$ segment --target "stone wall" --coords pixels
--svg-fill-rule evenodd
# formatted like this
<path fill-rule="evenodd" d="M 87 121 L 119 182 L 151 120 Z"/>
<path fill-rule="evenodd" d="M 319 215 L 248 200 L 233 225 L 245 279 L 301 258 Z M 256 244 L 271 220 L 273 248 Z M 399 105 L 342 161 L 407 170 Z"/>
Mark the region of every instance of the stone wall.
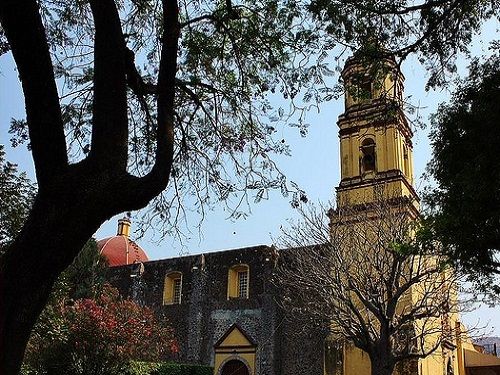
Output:
<path fill-rule="evenodd" d="M 257 343 L 256 374 L 289 374 L 318 375 L 323 373 L 323 337 L 321 332 L 305 325 L 303 321 L 287 315 L 278 307 L 279 291 L 270 283 L 277 256 L 276 249 L 265 246 L 254 247 L 154 261 L 145 263 L 142 275 L 138 276 L 139 266 L 135 265 L 109 268 L 109 281 L 118 288 L 122 294 L 154 309 L 157 314 L 167 318 L 174 330 L 181 351 L 173 359 L 180 362 L 214 365 L 214 345 L 235 322 Z M 227 298 L 228 271 L 230 267 L 239 264 L 249 265 L 249 299 Z M 182 272 L 182 293 L 181 304 L 163 306 L 163 288 L 165 275 L 173 271 Z"/>

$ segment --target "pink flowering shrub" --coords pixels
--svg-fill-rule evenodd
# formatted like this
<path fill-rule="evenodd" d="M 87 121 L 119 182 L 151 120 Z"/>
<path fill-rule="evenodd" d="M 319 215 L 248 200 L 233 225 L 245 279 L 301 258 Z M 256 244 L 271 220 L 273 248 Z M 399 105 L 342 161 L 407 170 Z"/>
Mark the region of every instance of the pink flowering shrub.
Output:
<path fill-rule="evenodd" d="M 158 320 L 150 308 L 143 307 L 130 300 L 121 299 L 116 289 L 106 285 L 101 295 L 93 299 L 79 299 L 75 301 L 62 300 L 46 309 L 42 315 L 30 340 L 25 359 L 25 365 L 35 373 L 64 374 L 111 374 L 120 373 L 125 365 L 131 360 L 160 361 L 166 358 L 169 353 L 175 353 L 178 349 L 171 330 L 165 323 Z"/>

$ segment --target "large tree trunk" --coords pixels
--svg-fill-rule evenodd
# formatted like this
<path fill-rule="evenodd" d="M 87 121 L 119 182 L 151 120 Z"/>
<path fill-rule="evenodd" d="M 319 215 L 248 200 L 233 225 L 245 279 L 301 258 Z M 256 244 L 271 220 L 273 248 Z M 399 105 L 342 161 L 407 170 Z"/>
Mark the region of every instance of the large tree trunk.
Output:
<path fill-rule="evenodd" d="M 172 163 L 174 144 L 174 115 L 175 77 L 177 69 L 177 47 L 179 35 L 177 0 L 163 0 L 163 21 L 162 46 L 158 77 L 156 145 L 156 159 L 151 171 L 143 177 L 130 176 L 126 170 L 128 157 L 127 76 L 125 69 L 125 43 L 118 11 L 114 0 L 89 0 L 95 27 L 94 42 L 94 94 L 91 150 L 86 159 L 79 163 L 70 165 L 67 157 L 63 119 L 46 34 L 36 0 L 0 1 L 0 20 L 18 68 L 24 92 L 28 126 L 39 191 L 30 215 L 20 234 L 0 259 L 0 375 L 18 374 L 30 332 L 46 302 L 56 278 L 72 261 L 89 238 L 105 220 L 121 212 L 142 208 L 167 186 Z"/>
<path fill-rule="evenodd" d="M 54 283 L 58 276 L 68 267 L 84 245 L 104 221 L 121 212 L 142 208 L 166 186 L 169 177 L 160 182 L 153 179 L 148 183 L 147 177 L 136 178 L 122 172 L 114 173 L 108 170 L 101 170 L 90 162 L 83 162 L 78 165 L 73 165 L 67 173 L 62 174 L 52 183 L 38 193 L 28 219 L 19 235 L 0 260 L 0 375 L 18 375 L 30 333 L 47 301 Z"/>
<path fill-rule="evenodd" d="M 369 354 L 371 363 L 371 375 L 392 375 L 394 371 L 395 366 L 393 358 L 391 351 L 391 347 L 389 337 L 387 333 L 388 329 L 385 330 L 382 328 L 381 338 L 374 346 Z"/>
<path fill-rule="evenodd" d="M 394 366 L 390 365 L 389 358 L 384 358 L 380 357 L 382 358 L 375 359 L 371 361 L 371 375 L 392 375 L 394 370 Z"/>
<path fill-rule="evenodd" d="M 104 220 L 124 210 L 112 197 L 119 192 L 110 188 L 110 177 L 94 176 L 82 180 L 89 182 L 76 183 L 77 180 L 67 176 L 60 179 L 61 184 L 55 184 L 48 189 L 39 193 L 29 217 L 21 233 L 0 260 L 0 293 L 1 297 L 0 336 L 0 374 L 5 375 L 18 374 L 30 333 L 50 294 L 53 284 L 57 277 L 72 261 L 86 242 L 95 232 Z"/>
<path fill-rule="evenodd" d="M 48 265 L 49 258 L 43 256 L 37 257 L 39 251 L 45 251 L 53 229 L 58 224 L 64 224 L 62 222 L 41 225 L 37 231 L 33 231 L 32 235 L 16 242 L 10 249 L 10 255 L 2 264 L 0 292 L 2 296 L 2 315 L 0 323 L 0 335 L 2 342 L 0 348 L 0 366 L 3 375 L 17 374 L 20 367 L 31 330 L 48 299 L 54 280 L 54 275 L 63 270 L 62 262 L 58 261 L 59 265 Z M 85 241 L 80 238 L 69 241 L 70 237 L 67 232 L 63 233 L 59 232 L 59 244 L 56 240 L 49 246 L 51 250 L 64 252 L 64 254 L 75 254 L 82 246 Z M 77 237 L 85 235 L 91 236 L 93 232 L 85 230 Z M 54 272 L 57 266 L 58 271 Z M 49 275 L 52 270 L 53 274 Z"/>

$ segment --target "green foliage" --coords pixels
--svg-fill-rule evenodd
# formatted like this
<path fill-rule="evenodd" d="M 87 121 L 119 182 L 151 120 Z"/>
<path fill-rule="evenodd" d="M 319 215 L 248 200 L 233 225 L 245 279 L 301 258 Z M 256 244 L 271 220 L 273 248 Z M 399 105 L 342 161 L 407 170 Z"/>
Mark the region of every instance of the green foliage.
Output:
<path fill-rule="evenodd" d="M 124 374 L 127 375 L 213 375 L 213 367 L 200 365 L 168 363 L 160 363 L 138 362 L 132 361 Z"/>
<path fill-rule="evenodd" d="M 500 273 L 499 253 L 500 249 L 500 165 L 498 157 L 500 148 L 500 68 L 500 55 L 495 55 L 483 63 L 475 60 L 470 67 L 470 74 L 458 87 L 450 103 L 441 105 L 432 120 L 433 130 L 431 135 L 433 150 L 433 158 L 427 169 L 438 184 L 437 188 L 427 192 L 425 198 L 432 210 L 427 220 L 429 229 L 443 245 L 446 253 L 474 278 Z"/>
<path fill-rule="evenodd" d="M 36 187 L 27 177 L 25 173 L 19 173 L 16 165 L 9 162 L 5 159 L 4 145 L 0 145 L 0 251 L 8 245 L 13 240 L 20 230 L 30 211 L 36 192 Z"/>
<path fill-rule="evenodd" d="M 304 193 L 287 180 L 273 159 L 277 155 L 288 155 L 292 152 L 279 129 L 287 123 L 297 127 L 301 135 L 306 135 L 306 112 L 324 101 L 339 97 L 343 93 L 332 79 L 340 69 L 331 60 L 339 61 L 345 56 L 335 48 L 343 45 L 371 58 L 390 53 L 402 58 L 413 52 L 419 52 L 432 72 L 431 85 L 444 83 L 443 72 L 454 71 L 453 57 L 457 51 L 463 51 L 484 20 L 498 13 L 498 0 L 424 2 L 418 5 L 403 1 L 392 1 L 258 0 L 221 1 L 179 0 L 180 39 L 177 61 L 175 116 L 175 148 L 170 187 L 153 201 L 143 217 L 144 227 L 152 223 L 165 234 L 176 233 L 185 213 L 185 207 L 191 207 L 203 217 L 207 206 L 224 205 L 235 218 L 245 216 L 247 210 L 242 203 L 250 194 L 256 203 L 268 195 L 270 190 L 278 190 L 294 204 Z M 89 154 L 92 129 L 93 61 L 93 42 L 94 26 L 88 3 L 83 1 L 49 1 L 40 4 L 53 56 L 55 72 L 61 86 L 63 118 L 69 138 L 70 151 L 75 158 Z M 155 117 L 157 112 L 155 96 L 161 46 L 158 42 L 163 28 L 160 2 L 155 0 L 117 2 L 132 65 L 137 71 L 138 89 L 130 90 L 128 99 L 130 132 L 129 147 L 129 170 L 141 175 L 148 171 L 155 159 Z M 18 137 L 14 142 L 23 141 L 23 121 L 13 121 L 12 130 Z M 272 104 L 277 99 L 289 100 L 289 111 L 274 108 Z"/>
<path fill-rule="evenodd" d="M 101 295 L 93 299 L 78 299 L 70 303 L 63 299 L 47 306 L 34 329 L 27 347 L 25 358 L 25 368 L 38 374 L 62 374 L 101 375 L 122 374 L 131 359 L 151 360 L 164 360 L 174 346 L 171 330 L 163 322 L 159 322 L 151 309 L 139 306 L 133 301 L 120 299 L 117 290 L 106 285 Z"/>
<path fill-rule="evenodd" d="M 82 249 L 71 265 L 68 267 L 58 279 L 53 288 L 52 299 L 54 302 L 62 298 L 68 298 L 74 300 L 84 298 L 96 298 L 101 294 L 106 280 L 106 273 L 108 265 L 106 258 L 100 254 L 95 239 L 91 238 Z"/>
<path fill-rule="evenodd" d="M 71 287 L 69 294 L 70 298 L 74 299 L 89 298 L 94 298 L 100 295 L 106 280 L 106 274 L 108 266 L 107 258 L 100 254 L 96 241 L 92 238 L 87 243 L 73 262 L 63 275 L 67 282 Z"/>
<path fill-rule="evenodd" d="M 166 322 L 158 320 L 151 309 L 140 306 L 130 300 L 122 300 L 119 296 L 118 291 L 105 283 L 105 275 L 107 268 L 107 263 L 98 250 L 95 240 L 90 239 L 78 256 L 59 278 L 55 284 L 48 304 L 42 313 L 32 333 L 26 352 L 23 368 L 23 375 L 60 374 L 121 374 L 129 361 L 133 359 L 150 360 L 163 360 L 166 354 L 177 350 L 171 331 Z"/>
<path fill-rule="evenodd" d="M 149 224 L 153 221 L 158 229 L 170 231 L 183 221 L 184 207 L 193 207 L 202 217 L 204 208 L 222 201 L 236 216 L 241 215 L 239 207 L 245 195 L 277 189 L 287 194 L 297 192 L 272 160 L 273 155 L 291 153 L 285 140 L 274 136 L 287 114 L 279 113 L 271 106 L 268 95 L 294 98 L 302 87 L 309 87 L 322 74 L 305 74 L 305 68 L 296 68 L 293 63 L 310 57 L 317 46 L 310 42 L 316 38 L 314 33 L 304 31 L 311 27 L 304 22 L 305 14 L 302 3 L 294 0 L 251 0 L 227 1 L 179 0 L 178 4 L 180 27 L 179 52 L 177 58 L 175 117 L 175 150 L 169 190 L 155 200 L 145 214 L 144 222 Z M 63 92 L 67 93 L 62 100 L 63 119 L 68 130 L 70 152 L 75 159 L 89 153 L 92 128 L 93 41 L 94 27 L 88 2 L 58 1 L 40 4 L 53 54 L 56 74 Z M 117 2 L 131 62 L 137 72 L 140 89 L 130 91 L 128 96 L 130 133 L 129 146 L 129 170 L 140 175 L 146 174 L 155 160 L 155 119 L 157 112 L 155 97 L 161 46 L 158 42 L 162 31 L 162 4 L 157 0 Z"/>
<path fill-rule="evenodd" d="M 149 375 L 154 371 L 158 369 L 161 365 L 161 363 L 152 362 L 148 362 L 130 361 L 124 373 L 124 375 Z"/>
<path fill-rule="evenodd" d="M 387 53 L 403 58 L 412 53 L 418 53 L 421 61 L 429 69 L 430 75 L 428 86 L 432 87 L 445 84 L 447 80 L 446 74 L 456 70 L 455 61 L 457 52 L 466 52 L 474 34 L 478 32 L 484 20 L 499 15 L 500 3 L 496 0 L 486 2 L 481 0 L 467 1 L 423 1 L 418 4 L 403 0 L 367 0 L 363 2 L 335 0 L 312 0 L 306 5 L 321 29 L 325 30 L 335 41 L 340 41 L 359 49 L 364 56 L 373 58 Z"/>
<path fill-rule="evenodd" d="M 414 253 L 416 249 L 413 243 L 395 242 L 391 242 L 387 245 L 388 249 L 394 252 L 398 255 L 402 257 L 406 257 Z"/>

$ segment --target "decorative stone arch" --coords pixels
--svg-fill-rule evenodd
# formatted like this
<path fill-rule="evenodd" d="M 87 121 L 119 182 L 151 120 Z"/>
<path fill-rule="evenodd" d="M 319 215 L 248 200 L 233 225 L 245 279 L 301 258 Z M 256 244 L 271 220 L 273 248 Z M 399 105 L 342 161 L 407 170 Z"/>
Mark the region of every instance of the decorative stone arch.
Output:
<path fill-rule="evenodd" d="M 221 375 L 223 374 L 224 366 L 229 362 L 235 360 L 240 362 L 245 366 L 247 370 L 249 375 L 253 375 L 252 369 L 249 363 L 246 359 L 242 357 L 237 354 L 230 356 L 223 360 L 218 369 L 216 375 Z"/>

